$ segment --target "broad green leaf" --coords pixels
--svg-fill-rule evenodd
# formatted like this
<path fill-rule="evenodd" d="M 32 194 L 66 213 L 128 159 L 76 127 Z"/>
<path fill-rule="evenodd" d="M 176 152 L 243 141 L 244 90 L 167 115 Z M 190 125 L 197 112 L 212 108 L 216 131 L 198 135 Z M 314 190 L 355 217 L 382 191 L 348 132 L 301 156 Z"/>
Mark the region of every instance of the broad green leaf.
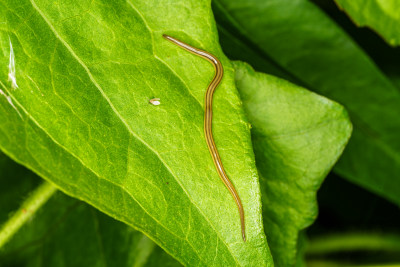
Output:
<path fill-rule="evenodd" d="M 307 87 L 344 105 L 348 111 L 354 126 L 354 132 L 351 140 L 343 155 L 334 169 L 337 173 L 351 181 L 368 189 L 400 205 L 400 144 L 398 136 L 400 129 L 400 93 L 365 54 L 338 26 L 310 1 L 302 0 L 269 0 L 265 1 L 247 0 L 214 0 L 218 16 L 224 17 L 221 21 L 229 21 L 231 27 L 247 38 L 262 51 L 260 57 L 268 56 L 298 79 Z"/>
<path fill-rule="evenodd" d="M 400 6 L 398 0 L 335 0 L 339 7 L 345 11 L 358 26 L 368 26 L 374 30 L 384 38 L 387 42 L 393 46 L 400 45 Z"/>
<path fill-rule="evenodd" d="M 262 193 L 264 226 L 268 239 L 269 244 L 276 266 L 295 266 L 297 256 L 297 242 L 300 231 L 313 223 L 317 215 L 316 191 L 342 152 L 350 136 L 352 127 L 345 109 L 338 104 L 279 78 L 256 72 L 246 64 L 235 62 L 237 87 L 243 100 L 246 113 L 252 125 L 252 138 L 260 179 Z"/>
<path fill-rule="evenodd" d="M 273 264 L 262 227 L 260 192 L 251 143 L 249 127 L 236 92 L 232 67 L 220 50 L 209 1 L 62 1 L 28 0 L 16 1 L 0 1 L 0 16 L 4 22 L 0 24 L 0 79 L 1 83 L 0 114 L 0 147 L 7 155 L 31 169 L 69 195 L 87 202 L 114 218 L 122 221 L 144 233 L 185 265 L 218 265 L 223 266 L 246 265 L 267 266 Z M 211 52 L 220 58 L 225 68 L 224 80 L 215 93 L 213 131 L 225 167 L 243 202 L 246 217 L 247 243 L 241 239 L 239 215 L 233 199 L 219 178 L 207 148 L 203 132 L 203 97 L 214 71 L 210 63 L 162 39 L 162 33 L 167 33 L 193 45 Z M 149 104 L 151 98 L 160 98 L 162 105 L 156 106 Z"/>
<path fill-rule="evenodd" d="M 181 265 L 144 235 L 134 230 L 130 227 L 103 214 L 86 204 L 58 192 L 52 196 L 48 202 L 34 214 L 30 214 L 31 218 L 5 247 L 0 248 L 0 266 L 130 266 L 179 266 Z M 0 198 L 1 216 L 6 209 L 21 204 L 21 192 L 30 184 L 34 184 L 41 179 L 25 168 L 13 162 L 2 154 L 0 154 L 1 163 L 0 170 L 0 196 L 11 195 L 15 198 Z M 26 213 L 32 213 L 27 209 Z M 0 220 L 0 226 L 4 221 Z"/>

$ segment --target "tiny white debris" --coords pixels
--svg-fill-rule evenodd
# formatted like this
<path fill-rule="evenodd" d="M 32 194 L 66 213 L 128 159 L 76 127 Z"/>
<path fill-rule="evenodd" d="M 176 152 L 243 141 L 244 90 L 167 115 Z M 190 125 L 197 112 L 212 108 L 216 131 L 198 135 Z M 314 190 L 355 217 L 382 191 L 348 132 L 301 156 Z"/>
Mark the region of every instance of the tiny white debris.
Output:
<path fill-rule="evenodd" d="M 12 107 L 16 109 L 15 105 L 14 105 L 10 96 L 8 96 L 6 97 L 8 102 L 9 102 Z"/>
<path fill-rule="evenodd" d="M 9 69 L 8 77 L 10 82 L 13 89 L 18 88 L 18 86 L 16 80 L 15 62 L 15 57 L 12 44 L 10 38 L 9 39 L 10 49 L 9 66 L 8 65 Z"/>
<path fill-rule="evenodd" d="M 153 104 L 153 105 L 157 106 L 161 104 L 160 99 L 161 98 L 154 98 L 150 100 L 149 99 L 149 103 Z"/>

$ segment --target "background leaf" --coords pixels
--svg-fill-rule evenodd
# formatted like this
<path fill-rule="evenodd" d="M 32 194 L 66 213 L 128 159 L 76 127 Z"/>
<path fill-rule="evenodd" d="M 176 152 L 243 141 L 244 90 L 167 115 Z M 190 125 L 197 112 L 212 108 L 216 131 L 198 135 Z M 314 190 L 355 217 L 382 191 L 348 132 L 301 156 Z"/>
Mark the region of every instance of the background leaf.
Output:
<path fill-rule="evenodd" d="M 114 218 L 124 222 L 143 232 L 184 264 L 189 265 L 246 265 L 250 263 L 259 266 L 271 265 L 272 261 L 262 228 L 260 195 L 249 130 L 234 84 L 232 67 L 219 48 L 215 26 L 208 1 L 177 1 L 172 4 L 167 1 L 104 1 L 58 2 L 38 1 L 4 1 L 0 3 L 1 16 L 7 22 L 0 24 L 0 79 L 3 93 L 0 102 L 0 147 L 11 157 L 52 182 L 69 195 L 87 202 Z M 227 172 L 239 193 L 245 208 L 248 243 L 242 243 L 238 212 L 233 200 L 218 176 L 205 143 L 203 131 L 203 95 L 213 73 L 213 67 L 205 60 L 190 54 L 163 39 L 162 33 L 167 33 L 213 53 L 221 59 L 225 68 L 224 80 L 214 96 L 214 134 Z M 10 54 L 15 60 L 14 80 L 9 81 Z M 161 98 L 161 106 L 153 106 L 147 102 L 154 97 Z M 196 16 L 191 16 L 190 10 L 196 10 Z"/>
<path fill-rule="evenodd" d="M 399 176 L 400 170 L 400 144 L 397 134 L 400 130 L 400 123 L 398 119 L 400 115 L 400 95 L 398 90 L 341 28 L 340 28 L 313 3 L 305 0 L 258 1 L 252 0 L 214 0 L 214 5 L 217 21 L 223 24 L 225 29 L 231 29 L 233 36 L 237 32 L 246 38 L 245 42 L 250 43 L 258 49 L 258 60 L 272 60 L 300 81 L 302 85 L 344 105 L 350 114 L 354 127 L 354 132 L 351 140 L 343 155 L 335 167 L 334 171 L 349 180 L 370 190 L 400 205 L 400 180 Z"/>
<path fill-rule="evenodd" d="M 350 1 L 342 0 L 335 0 L 339 7 L 345 11 L 358 26 L 367 26 L 371 28 L 381 35 L 389 44 L 395 46 L 400 44 L 400 7 L 398 2 L 394 0 L 354 0 Z"/>
<path fill-rule="evenodd" d="M 252 124 L 252 137 L 262 191 L 264 227 L 276 266 L 294 266 L 298 257 L 297 247 L 300 231 L 312 224 L 317 215 L 316 191 L 342 152 L 350 136 L 352 127 L 346 112 L 342 106 L 279 78 L 256 72 L 246 64 L 239 62 L 233 62 L 236 70 L 236 83 L 243 101 L 247 116 Z"/>

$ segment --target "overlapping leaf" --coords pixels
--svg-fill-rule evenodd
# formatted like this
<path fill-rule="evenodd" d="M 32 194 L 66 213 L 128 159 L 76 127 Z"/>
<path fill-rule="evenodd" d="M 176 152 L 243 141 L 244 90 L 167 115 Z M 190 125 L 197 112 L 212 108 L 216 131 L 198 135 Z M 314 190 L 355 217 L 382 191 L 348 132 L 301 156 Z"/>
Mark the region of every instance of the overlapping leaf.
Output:
<path fill-rule="evenodd" d="M 400 93 L 356 44 L 332 20 L 310 1 L 304 0 L 270 0 L 266 1 L 246 0 L 215 0 L 215 9 L 217 13 L 217 21 L 228 23 L 226 27 L 237 31 L 254 45 L 258 50 L 259 60 L 266 58 L 272 59 L 309 89 L 313 90 L 344 105 L 348 111 L 354 125 L 354 132 L 351 140 L 335 169 L 337 173 L 351 181 L 364 187 L 400 205 L 400 177 L 400 144 L 397 133 L 400 132 L 400 123 L 398 119 L 400 115 Z"/>
<path fill-rule="evenodd" d="M 295 266 L 297 258 L 298 237 L 301 230 L 312 224 L 316 217 L 317 213 L 316 192 L 323 180 L 342 152 L 350 136 L 352 127 L 350 123 L 346 112 L 342 106 L 279 78 L 256 72 L 247 65 L 235 61 L 236 77 L 236 83 L 243 101 L 246 112 L 252 125 L 252 138 L 260 180 L 262 190 L 264 227 L 276 266 Z"/>

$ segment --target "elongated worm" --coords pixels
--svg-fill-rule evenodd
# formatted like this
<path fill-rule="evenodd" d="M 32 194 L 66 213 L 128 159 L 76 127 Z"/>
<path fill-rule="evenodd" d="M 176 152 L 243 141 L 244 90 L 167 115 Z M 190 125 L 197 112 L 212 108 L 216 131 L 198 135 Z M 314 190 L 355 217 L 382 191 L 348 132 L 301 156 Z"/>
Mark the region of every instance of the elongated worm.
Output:
<path fill-rule="evenodd" d="M 246 240 L 245 229 L 244 212 L 242 204 L 239 196 L 236 190 L 226 174 L 213 138 L 212 129 L 212 106 L 213 94 L 215 90 L 218 86 L 223 76 L 223 67 L 219 60 L 213 55 L 207 52 L 197 48 L 191 46 L 181 41 L 170 36 L 164 34 L 163 37 L 169 41 L 181 47 L 187 51 L 191 53 L 201 57 L 209 61 L 214 66 L 215 74 L 212 80 L 207 89 L 205 97 L 204 133 L 206 141 L 211 155 L 219 176 L 233 197 L 237 205 L 239 211 L 241 224 L 242 237 L 245 242 Z"/>

